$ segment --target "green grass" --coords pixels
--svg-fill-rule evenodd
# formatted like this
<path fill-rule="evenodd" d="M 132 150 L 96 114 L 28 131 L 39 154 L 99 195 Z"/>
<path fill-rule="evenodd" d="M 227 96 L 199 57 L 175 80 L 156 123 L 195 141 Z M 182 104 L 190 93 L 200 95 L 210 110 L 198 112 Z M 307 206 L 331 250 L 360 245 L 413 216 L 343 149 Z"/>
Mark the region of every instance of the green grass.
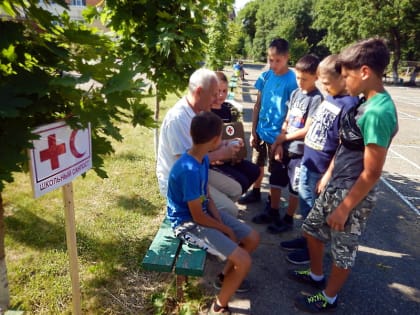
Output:
<path fill-rule="evenodd" d="M 175 305 L 173 298 L 173 275 L 143 271 L 139 265 L 165 214 L 165 200 L 159 194 L 155 171 L 155 161 L 153 137 L 153 130 L 142 127 L 133 127 L 129 124 L 120 126 L 125 139 L 122 143 L 114 142 L 115 154 L 106 158 L 105 167 L 109 178 L 101 179 L 92 171 L 88 171 L 85 178 L 79 177 L 73 181 L 80 283 L 82 295 L 82 314 L 166 314 L 173 313 L 194 314 L 202 297 L 201 292 L 192 294 L 183 305 Z M 32 197 L 29 174 L 16 174 L 14 183 L 7 185 L 2 194 L 5 208 L 6 240 L 6 257 L 11 298 L 11 309 L 24 311 L 28 314 L 72 314 L 71 286 L 68 257 L 66 244 L 63 200 L 61 188 L 36 199 Z M 176 100 L 175 95 L 161 105 L 161 117 Z"/>

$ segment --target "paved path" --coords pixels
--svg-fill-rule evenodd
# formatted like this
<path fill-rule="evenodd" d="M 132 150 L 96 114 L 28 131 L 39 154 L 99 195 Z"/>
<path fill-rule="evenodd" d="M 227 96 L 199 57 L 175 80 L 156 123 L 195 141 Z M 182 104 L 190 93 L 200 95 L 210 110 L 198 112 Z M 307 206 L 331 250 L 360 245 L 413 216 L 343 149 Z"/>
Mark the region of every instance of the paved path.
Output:
<path fill-rule="evenodd" d="M 420 88 L 387 87 L 397 105 L 400 125 L 400 130 L 391 147 L 380 183 L 380 190 L 378 204 L 369 220 L 367 229 L 362 240 L 355 266 L 349 279 L 339 296 L 339 309 L 336 314 L 362 315 L 381 314 L 420 314 L 420 245 L 420 129 Z M 291 281 L 285 275 L 287 270 L 296 267 L 285 260 L 286 253 L 279 248 L 280 241 L 290 239 L 299 234 L 300 219 L 295 221 L 295 230 L 279 236 L 266 233 L 266 226 L 250 223 L 252 217 L 264 207 L 262 203 L 246 207 L 240 206 L 240 217 L 249 223 L 261 233 L 261 243 L 253 257 L 253 266 L 248 278 L 254 286 L 250 292 L 236 295 L 230 305 L 235 314 L 273 315 L 278 314 L 302 314 L 293 306 L 293 299 L 301 291 L 314 292 L 311 288 Z M 256 91 L 253 87 L 256 79 L 263 69 L 259 65 L 245 65 L 247 75 L 245 81 L 237 88 L 235 100 L 243 104 L 246 137 L 249 137 L 252 108 L 256 98 Z M 211 281 L 223 266 L 212 258 L 208 264 L 204 280 L 209 291 L 217 293 L 211 286 Z M 325 261 L 325 270 L 328 275 L 331 260 L 328 252 Z M 263 192 L 268 193 L 267 177 L 263 184 Z"/>

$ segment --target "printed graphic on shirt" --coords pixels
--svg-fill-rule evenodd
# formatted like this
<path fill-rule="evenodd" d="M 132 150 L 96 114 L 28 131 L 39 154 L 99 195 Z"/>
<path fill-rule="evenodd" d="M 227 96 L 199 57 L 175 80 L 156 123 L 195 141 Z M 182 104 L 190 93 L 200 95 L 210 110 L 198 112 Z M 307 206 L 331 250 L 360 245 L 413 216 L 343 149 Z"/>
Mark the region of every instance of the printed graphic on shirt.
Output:
<path fill-rule="evenodd" d="M 341 108 L 328 101 L 324 100 L 320 105 L 313 119 L 312 123 L 308 132 L 305 138 L 305 145 L 315 150 L 322 150 L 324 147 L 327 140 L 327 133 L 337 116 L 339 115 Z"/>
<path fill-rule="evenodd" d="M 308 113 L 308 108 L 310 103 L 311 97 L 298 91 L 293 93 L 288 105 L 290 109 L 289 116 L 289 120 L 287 126 L 287 133 L 293 133 L 302 128 L 306 126 L 305 125 L 306 117 Z"/>

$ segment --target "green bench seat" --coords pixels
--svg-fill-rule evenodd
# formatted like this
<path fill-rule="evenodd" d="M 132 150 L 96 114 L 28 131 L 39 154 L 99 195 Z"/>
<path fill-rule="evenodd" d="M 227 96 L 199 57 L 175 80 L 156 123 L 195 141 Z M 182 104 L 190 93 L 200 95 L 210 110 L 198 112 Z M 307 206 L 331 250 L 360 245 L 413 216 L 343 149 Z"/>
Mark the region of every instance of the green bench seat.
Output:
<path fill-rule="evenodd" d="M 181 298 L 182 292 L 182 284 L 187 277 L 188 276 L 194 276 L 198 277 L 203 275 L 205 266 L 206 256 L 206 251 L 186 245 L 173 235 L 169 220 L 165 218 L 154 238 L 142 261 L 142 267 L 146 270 L 162 272 L 173 272 L 177 277 L 177 287 L 178 297 Z"/>

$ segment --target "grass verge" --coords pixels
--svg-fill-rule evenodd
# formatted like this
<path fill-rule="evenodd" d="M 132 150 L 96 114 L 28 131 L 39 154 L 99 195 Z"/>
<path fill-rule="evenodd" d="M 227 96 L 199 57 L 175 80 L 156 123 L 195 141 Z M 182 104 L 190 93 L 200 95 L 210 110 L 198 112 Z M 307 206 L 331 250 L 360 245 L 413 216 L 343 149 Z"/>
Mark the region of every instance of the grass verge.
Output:
<path fill-rule="evenodd" d="M 155 161 L 153 137 L 153 130 L 142 127 L 134 128 L 129 124 L 120 126 L 125 140 L 120 143 L 114 142 L 115 153 L 106 159 L 105 167 L 109 178 L 101 179 L 92 171 L 88 171 L 84 179 L 80 177 L 73 181 L 76 220 L 79 267 L 83 314 L 195 314 L 203 294 L 193 285 L 185 291 L 191 293 L 187 295 L 186 303 L 178 306 L 173 300 L 173 275 L 150 272 L 141 269 L 140 263 L 158 228 L 165 214 L 164 199 L 160 196 L 155 175 Z M 36 199 L 32 197 L 29 174 L 15 174 L 15 181 L 7 186 L 3 193 L 5 212 L 6 236 L 6 257 L 11 298 L 11 309 L 24 311 L 28 314 L 72 314 L 71 287 L 65 232 L 63 204 L 61 188 Z M 166 110 L 177 100 L 174 95 L 161 104 L 162 118 Z"/>

